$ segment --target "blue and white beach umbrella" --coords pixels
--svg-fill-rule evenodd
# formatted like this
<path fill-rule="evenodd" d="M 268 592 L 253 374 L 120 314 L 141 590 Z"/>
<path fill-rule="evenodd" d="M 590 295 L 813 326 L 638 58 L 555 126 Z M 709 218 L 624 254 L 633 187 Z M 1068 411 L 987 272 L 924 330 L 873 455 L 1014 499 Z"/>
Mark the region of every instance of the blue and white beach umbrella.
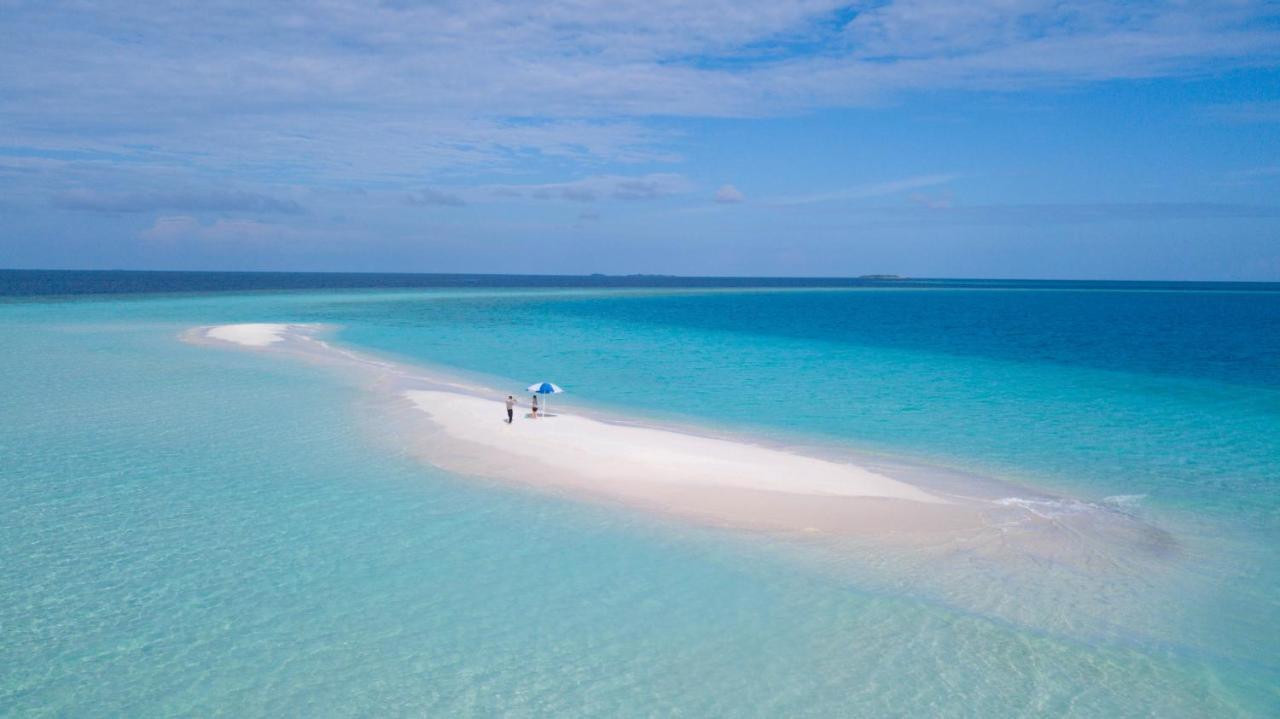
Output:
<path fill-rule="evenodd" d="M 541 394 L 545 395 L 562 393 L 564 390 L 554 383 L 546 382 L 540 382 L 529 386 L 526 390 L 532 393 Z M 545 415 L 547 411 L 547 404 L 544 399 L 543 414 Z"/>

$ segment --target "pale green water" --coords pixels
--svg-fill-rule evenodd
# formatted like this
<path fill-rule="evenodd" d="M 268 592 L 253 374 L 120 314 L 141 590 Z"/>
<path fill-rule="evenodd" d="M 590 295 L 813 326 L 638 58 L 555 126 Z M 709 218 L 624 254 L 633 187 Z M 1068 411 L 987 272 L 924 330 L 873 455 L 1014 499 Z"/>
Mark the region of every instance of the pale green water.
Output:
<path fill-rule="evenodd" d="M 713 716 L 1269 716 L 1278 708 L 1280 481 L 1280 300 L 1275 293 L 1160 293 L 1005 289 L 769 293 L 425 292 L 204 296 L 0 305 L 0 375 L 4 398 L 0 438 L 0 713 L 25 716 L 316 715 Z M 1178 538 L 1179 554 L 1142 566 L 1151 576 L 1087 598 L 1036 588 L 1075 586 L 1062 568 L 920 567 L 903 557 L 853 563 L 766 538 L 719 532 L 456 478 L 386 451 L 359 416 L 359 390 L 320 369 L 267 356 L 185 345 L 176 336 L 192 325 L 239 321 L 320 321 L 342 326 L 337 339 L 368 350 L 460 368 L 519 386 L 544 378 L 567 386 L 565 401 L 919 458 L 1065 492 L 1091 502 L 1128 494 L 1127 507 Z"/>

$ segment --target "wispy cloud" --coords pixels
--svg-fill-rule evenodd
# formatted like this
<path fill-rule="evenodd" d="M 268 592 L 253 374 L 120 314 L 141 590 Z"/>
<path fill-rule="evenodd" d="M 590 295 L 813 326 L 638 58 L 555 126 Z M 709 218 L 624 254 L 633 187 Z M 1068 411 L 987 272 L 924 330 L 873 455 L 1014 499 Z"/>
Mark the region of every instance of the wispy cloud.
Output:
<path fill-rule="evenodd" d="M 405 196 L 405 202 L 410 205 L 419 206 L 461 207 L 467 204 L 463 198 L 457 195 L 429 188 L 425 188 Z"/>
<path fill-rule="evenodd" d="M 197 240 L 223 242 L 258 242 L 275 241 L 298 236 L 298 231 L 291 227 L 245 219 L 218 219 L 206 224 L 191 216 L 161 216 L 156 219 L 151 226 L 140 233 L 140 237 L 149 241 L 166 242 Z"/>
<path fill-rule="evenodd" d="M 889 181 L 864 184 L 831 191 L 796 196 L 775 198 L 768 203 L 779 206 L 801 205 L 830 202 L 859 200 L 894 195 L 913 190 L 944 185 L 958 179 L 961 175 L 954 173 L 936 173 L 910 177 Z"/>
<path fill-rule="evenodd" d="M 934 193 L 916 192 L 911 194 L 908 199 L 913 203 L 922 207 L 938 210 L 950 208 L 954 205 L 954 195 L 949 191 Z"/>
<path fill-rule="evenodd" d="M 1266 102 L 1250 102 L 1218 104 L 1210 106 L 1207 111 L 1210 117 L 1218 120 L 1237 123 L 1280 123 L 1280 101 L 1270 101 Z"/>
<path fill-rule="evenodd" d="M 499 185 L 486 188 L 489 196 L 511 198 L 526 198 L 540 200 L 560 200 L 574 202 L 594 202 L 598 200 L 654 200 L 690 191 L 693 185 L 681 175 L 669 173 L 654 173 L 640 176 L 625 176 L 611 175 L 595 176 L 570 182 L 520 185 Z"/>
<path fill-rule="evenodd" d="M 975 206 L 948 210 L 954 217 L 985 221 L 1010 222 L 1085 222 L 1131 220 L 1244 219 L 1280 218 L 1280 206 L 1203 202 L 1150 202 L 1142 203 L 1019 204 Z"/>
<path fill-rule="evenodd" d="M 937 207 L 907 206 L 859 208 L 853 211 L 859 219 L 875 222 L 961 226 L 970 225 L 1042 227 L 1048 225 L 1140 221 L 1222 220 L 1231 219 L 1280 219 L 1280 205 L 1198 202 L 1100 202 L 1096 203 L 1047 203 L 960 205 Z"/>
<path fill-rule="evenodd" d="M 298 202 L 242 191 L 193 191 L 112 193 L 89 189 L 78 189 L 57 194 L 53 198 L 53 204 L 58 208 L 109 213 L 141 213 L 163 210 L 300 214 L 306 211 Z"/>
<path fill-rule="evenodd" d="M 1240 170 L 1230 173 L 1230 177 L 1238 179 L 1256 179 L 1280 177 L 1280 165 L 1271 165 Z"/>

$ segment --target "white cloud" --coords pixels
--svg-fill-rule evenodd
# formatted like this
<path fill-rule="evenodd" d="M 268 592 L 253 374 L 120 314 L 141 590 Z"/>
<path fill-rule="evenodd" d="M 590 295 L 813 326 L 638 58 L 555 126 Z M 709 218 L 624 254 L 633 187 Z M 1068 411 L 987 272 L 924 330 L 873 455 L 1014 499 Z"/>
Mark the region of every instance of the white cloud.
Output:
<path fill-rule="evenodd" d="M 715 202 L 723 204 L 734 204 L 743 202 L 745 198 L 742 192 L 729 183 L 719 188 L 714 195 Z"/>
<path fill-rule="evenodd" d="M 197 240 L 221 242 L 255 242 L 291 238 L 298 234 L 296 229 L 275 224 L 242 219 L 218 219 L 207 225 L 190 216 L 159 216 L 151 226 L 140 233 L 142 239 L 158 242 L 171 242 L 191 240 Z"/>

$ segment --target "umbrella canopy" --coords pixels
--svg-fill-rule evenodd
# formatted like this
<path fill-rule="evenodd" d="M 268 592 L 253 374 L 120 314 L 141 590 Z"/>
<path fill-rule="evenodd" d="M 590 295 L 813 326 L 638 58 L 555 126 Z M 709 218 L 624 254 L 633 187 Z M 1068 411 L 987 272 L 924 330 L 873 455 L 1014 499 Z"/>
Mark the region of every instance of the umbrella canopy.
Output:
<path fill-rule="evenodd" d="M 565 391 L 553 383 L 547 382 L 540 382 L 529 386 L 526 391 L 542 394 L 557 394 Z"/>

